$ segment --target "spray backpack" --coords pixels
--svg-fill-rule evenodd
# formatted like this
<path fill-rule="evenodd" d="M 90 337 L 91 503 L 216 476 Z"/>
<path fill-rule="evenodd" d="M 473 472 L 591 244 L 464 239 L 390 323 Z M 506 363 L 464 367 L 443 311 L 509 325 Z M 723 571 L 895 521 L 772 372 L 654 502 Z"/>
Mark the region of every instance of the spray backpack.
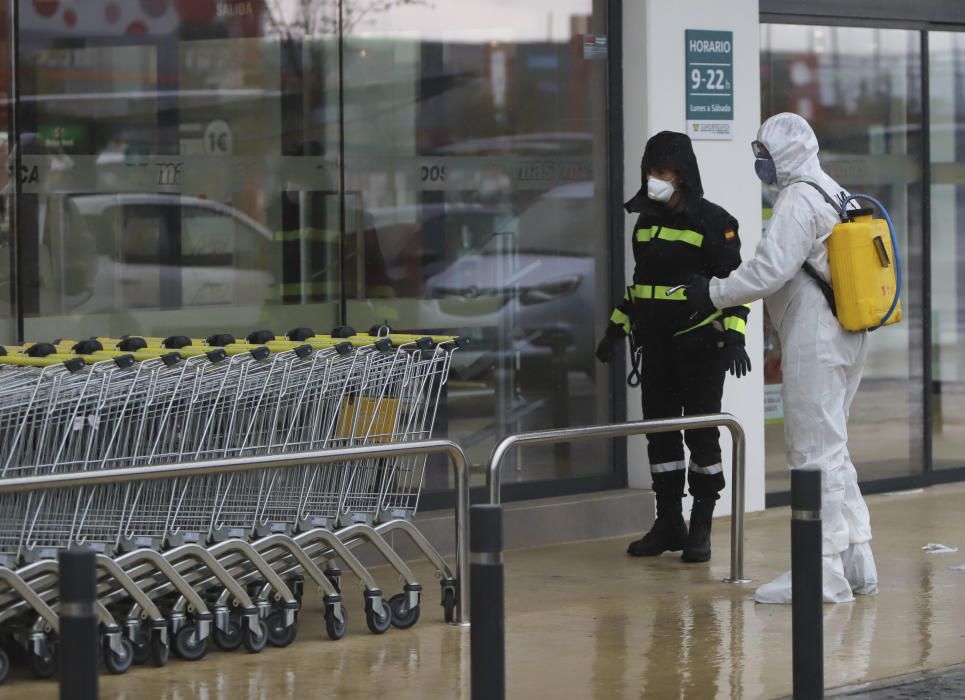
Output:
<path fill-rule="evenodd" d="M 845 195 L 841 192 L 836 201 L 814 182 L 804 181 L 815 188 L 834 209 L 839 219 L 827 241 L 831 280 L 831 285 L 806 261 L 803 270 L 816 281 L 840 324 L 848 331 L 872 330 L 899 322 L 902 317 L 900 298 L 902 284 L 899 248 L 890 216 L 882 204 L 869 196 L 860 194 Z M 869 208 L 848 209 L 848 202 L 857 200 L 865 200 L 878 207 L 885 219 L 874 218 L 874 210 Z"/>

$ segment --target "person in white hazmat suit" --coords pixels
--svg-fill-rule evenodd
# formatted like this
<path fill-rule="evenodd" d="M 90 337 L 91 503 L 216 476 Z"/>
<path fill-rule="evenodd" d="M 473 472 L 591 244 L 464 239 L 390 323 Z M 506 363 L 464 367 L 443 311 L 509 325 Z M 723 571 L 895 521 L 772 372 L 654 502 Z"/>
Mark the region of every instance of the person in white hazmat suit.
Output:
<path fill-rule="evenodd" d="M 834 209 L 808 181 L 812 181 L 833 197 L 843 189 L 820 168 L 818 141 L 809 123 L 799 115 L 783 112 L 764 121 L 754 145 L 758 177 L 780 189 L 767 230 L 752 259 L 744 262 L 725 279 L 696 279 L 686 291 L 693 309 L 733 307 L 763 298 L 781 340 L 786 451 L 789 468 L 819 468 L 822 473 L 822 507 L 823 601 L 832 603 L 853 601 L 853 594 L 877 594 L 877 573 L 870 545 L 871 534 L 869 513 L 858 486 L 856 473 L 848 451 L 847 420 L 866 360 L 868 345 L 867 332 L 847 332 L 837 321 L 817 282 L 801 268 L 807 262 L 826 280 L 831 280 L 826 241 L 839 219 Z M 787 572 L 756 590 L 755 599 L 761 603 L 789 603 L 791 599 L 791 574 Z"/>

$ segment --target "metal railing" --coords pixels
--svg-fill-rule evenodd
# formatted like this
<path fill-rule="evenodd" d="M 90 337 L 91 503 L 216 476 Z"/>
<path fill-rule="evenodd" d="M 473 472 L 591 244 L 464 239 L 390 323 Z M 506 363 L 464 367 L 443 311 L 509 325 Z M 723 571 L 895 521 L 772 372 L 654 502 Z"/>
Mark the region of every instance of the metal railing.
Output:
<path fill-rule="evenodd" d="M 262 469 L 286 468 L 360 459 L 436 454 L 446 454 L 454 471 L 456 486 L 455 533 L 457 595 L 453 625 L 465 625 L 469 623 L 468 603 L 469 599 L 469 482 L 468 463 L 465 453 L 459 445 L 449 440 L 426 440 L 412 442 L 361 446 L 292 453 L 241 457 L 70 473 L 0 479 L 0 493 L 61 489 L 107 484 L 244 472 Z"/>
<path fill-rule="evenodd" d="M 745 436 L 741 425 L 733 415 L 721 413 L 712 415 L 650 420 L 530 432 L 509 436 L 498 443 L 491 454 L 487 476 L 487 483 L 490 504 L 499 504 L 501 500 L 501 482 L 500 465 L 510 450 L 519 447 L 607 438 L 626 437 L 646 434 L 705 428 L 728 428 L 732 437 L 732 467 L 731 482 L 732 496 L 731 563 L 730 577 L 723 581 L 727 583 L 750 583 L 743 576 L 743 523 L 745 503 Z"/>

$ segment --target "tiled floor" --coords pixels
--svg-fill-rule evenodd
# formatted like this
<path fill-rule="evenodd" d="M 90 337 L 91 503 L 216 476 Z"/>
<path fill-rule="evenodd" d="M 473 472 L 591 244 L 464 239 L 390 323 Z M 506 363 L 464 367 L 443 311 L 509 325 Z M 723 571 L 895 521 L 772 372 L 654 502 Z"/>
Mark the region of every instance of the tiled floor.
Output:
<path fill-rule="evenodd" d="M 728 569 L 728 522 L 722 519 L 715 524 L 715 556 L 710 565 L 686 565 L 670 554 L 649 561 L 625 557 L 625 538 L 510 552 L 506 559 L 508 698 L 771 698 L 789 695 L 791 689 L 790 608 L 755 605 L 752 587 L 720 584 Z M 426 585 L 424 617 L 415 628 L 375 637 L 366 631 L 358 593 L 349 592 L 350 630 L 345 640 L 329 642 L 315 604 L 302 617 L 298 640 L 288 649 L 268 649 L 259 655 L 213 652 L 195 664 L 173 659 L 165 669 L 137 668 L 120 677 L 101 677 L 101 697 L 107 700 L 135 699 L 204 700 L 348 698 L 468 698 L 469 630 L 443 625 L 435 586 L 426 567 L 416 566 Z M 952 569 L 965 563 L 965 484 L 911 493 L 870 497 L 881 583 L 881 595 L 825 609 L 826 686 L 830 688 L 965 662 L 965 571 Z M 789 511 L 781 508 L 747 518 L 746 573 L 759 584 L 788 567 Z M 0 690 L 0 699 L 49 698 L 56 692 L 53 684 L 34 681 L 20 670 Z M 956 554 L 926 554 L 920 547 L 931 542 L 963 547 Z M 387 570 L 377 571 L 387 594 L 399 588 Z"/>

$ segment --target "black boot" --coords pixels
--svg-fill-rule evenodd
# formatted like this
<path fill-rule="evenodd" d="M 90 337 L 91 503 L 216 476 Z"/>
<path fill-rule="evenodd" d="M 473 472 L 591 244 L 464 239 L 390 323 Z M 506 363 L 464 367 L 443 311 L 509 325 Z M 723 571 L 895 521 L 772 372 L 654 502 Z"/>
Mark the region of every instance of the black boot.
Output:
<path fill-rule="evenodd" d="M 688 536 L 681 558 L 685 562 L 691 563 L 708 562 L 711 557 L 711 533 L 713 512 L 716 504 L 716 498 L 695 498 L 693 503 Z"/>
<path fill-rule="evenodd" d="M 682 516 L 682 496 L 672 495 L 665 496 L 657 495 L 657 517 L 651 529 L 640 539 L 630 543 L 627 550 L 628 555 L 639 557 L 656 556 L 666 551 L 679 551 L 684 548 L 687 538 L 687 528 Z"/>

